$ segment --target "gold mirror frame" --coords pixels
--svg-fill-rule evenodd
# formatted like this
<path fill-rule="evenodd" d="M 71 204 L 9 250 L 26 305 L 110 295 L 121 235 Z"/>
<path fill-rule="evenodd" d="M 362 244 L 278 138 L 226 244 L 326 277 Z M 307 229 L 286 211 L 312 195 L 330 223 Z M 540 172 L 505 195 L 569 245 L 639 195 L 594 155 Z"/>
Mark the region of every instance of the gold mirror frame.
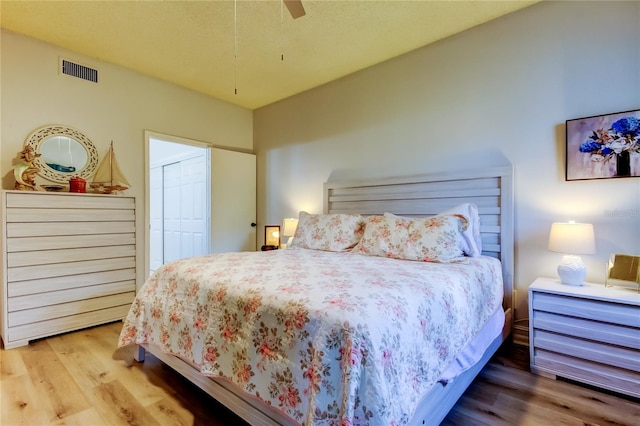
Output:
<path fill-rule="evenodd" d="M 72 177 L 80 177 L 85 179 L 89 179 L 95 171 L 98 163 L 98 154 L 94 144 L 86 135 L 76 129 L 67 126 L 59 125 L 51 125 L 42 127 L 33 131 L 28 137 L 25 146 L 29 146 L 33 148 L 34 152 L 38 154 L 42 153 L 41 148 L 43 143 L 53 137 L 62 136 L 69 138 L 80 144 L 85 150 L 87 155 L 87 159 L 84 165 L 77 170 L 66 172 L 53 169 L 47 164 L 41 156 L 37 157 L 34 161 L 34 165 L 40 169 L 38 174 L 44 178 L 54 182 L 63 183 L 67 184 Z"/>

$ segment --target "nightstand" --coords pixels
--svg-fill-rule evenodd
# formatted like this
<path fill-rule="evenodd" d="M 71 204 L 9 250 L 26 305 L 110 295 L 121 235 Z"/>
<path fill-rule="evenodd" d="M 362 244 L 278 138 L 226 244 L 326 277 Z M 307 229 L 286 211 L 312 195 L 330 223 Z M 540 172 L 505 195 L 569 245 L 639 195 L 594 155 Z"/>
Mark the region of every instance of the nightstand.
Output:
<path fill-rule="evenodd" d="M 635 397 L 640 397 L 640 294 L 628 289 L 606 288 L 602 285 L 587 283 L 581 286 L 565 285 L 554 279 L 538 278 L 529 286 L 530 358 L 531 373 L 551 378 L 562 377 Z"/>

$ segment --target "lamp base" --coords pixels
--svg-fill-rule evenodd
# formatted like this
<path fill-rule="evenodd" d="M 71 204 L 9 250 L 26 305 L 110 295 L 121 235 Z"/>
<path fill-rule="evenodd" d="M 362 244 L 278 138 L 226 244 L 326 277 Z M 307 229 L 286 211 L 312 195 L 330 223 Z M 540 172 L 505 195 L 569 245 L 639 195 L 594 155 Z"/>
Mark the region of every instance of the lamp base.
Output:
<path fill-rule="evenodd" d="M 586 268 L 580 256 L 570 255 L 566 255 L 562 257 L 561 264 L 558 266 L 557 271 L 562 284 L 578 286 L 583 285 L 584 280 L 586 277 Z"/>

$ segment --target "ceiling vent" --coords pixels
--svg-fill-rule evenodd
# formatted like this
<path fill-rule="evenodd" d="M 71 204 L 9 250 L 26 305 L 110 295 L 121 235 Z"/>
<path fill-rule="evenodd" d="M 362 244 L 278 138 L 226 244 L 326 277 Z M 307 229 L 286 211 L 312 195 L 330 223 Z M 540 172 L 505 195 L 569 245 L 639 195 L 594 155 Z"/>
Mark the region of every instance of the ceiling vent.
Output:
<path fill-rule="evenodd" d="M 65 59 L 61 58 L 60 61 L 60 69 L 62 73 L 68 75 L 72 76 L 97 83 L 98 81 L 98 70 L 82 65 L 75 63 Z"/>

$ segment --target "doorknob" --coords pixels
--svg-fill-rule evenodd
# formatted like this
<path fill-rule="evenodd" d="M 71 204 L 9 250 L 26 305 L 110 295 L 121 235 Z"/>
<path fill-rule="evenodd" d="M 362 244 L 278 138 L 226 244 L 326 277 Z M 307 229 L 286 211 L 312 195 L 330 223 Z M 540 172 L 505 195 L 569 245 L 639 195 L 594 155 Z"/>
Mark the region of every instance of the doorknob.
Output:
<path fill-rule="evenodd" d="M 258 225 L 254 222 L 252 222 L 251 225 L 251 227 L 255 227 Z"/>

